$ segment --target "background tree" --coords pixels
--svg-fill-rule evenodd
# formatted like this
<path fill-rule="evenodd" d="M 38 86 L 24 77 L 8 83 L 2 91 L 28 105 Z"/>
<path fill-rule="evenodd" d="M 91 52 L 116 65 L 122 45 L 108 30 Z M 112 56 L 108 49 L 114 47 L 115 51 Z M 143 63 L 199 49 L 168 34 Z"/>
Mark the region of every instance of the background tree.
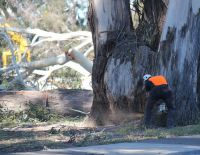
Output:
<path fill-rule="evenodd" d="M 82 32 L 80 26 L 76 25 L 76 15 L 77 11 L 76 7 L 77 1 L 60 0 L 56 1 L 51 0 L 47 1 L 15 0 L 0 1 L 0 31 L 5 35 L 9 30 L 15 32 L 23 37 L 27 42 L 31 57 L 31 64 L 22 64 L 22 62 L 28 62 L 23 58 L 21 63 L 17 65 L 20 66 L 20 71 L 28 74 L 24 74 L 23 79 L 28 88 L 42 90 L 60 88 L 80 88 L 91 89 L 89 82 L 91 78 L 90 73 L 86 72 L 77 64 L 71 61 L 66 63 L 66 56 L 64 53 L 70 49 L 74 48 L 83 54 L 91 60 L 93 57 L 93 48 L 91 36 L 91 33 L 87 31 Z M 0 70 L 0 75 L 2 75 L 3 82 L 0 86 L 1 89 L 23 89 L 14 85 L 9 86 L 11 81 L 15 78 L 15 70 L 13 70 L 13 64 L 9 62 L 10 58 L 9 56 L 5 59 L 8 63 L 6 69 L 1 67 Z M 1 56 L 8 48 L 9 50 L 7 39 L 5 46 L 1 46 L 2 50 L 0 52 L 0 64 L 2 65 L 2 60 Z M 84 0 L 84 8 L 87 8 L 87 0 Z M 14 48 L 19 48 L 15 41 L 13 43 Z M 58 64 L 57 58 L 65 60 Z M 0 42 L 3 43 L 3 35 L 0 35 Z M 44 63 L 53 58 L 54 60 L 50 63 Z M 6 23 L 8 26 L 4 27 Z M 55 18 L 57 22 L 54 22 Z M 78 12 L 81 13 L 80 9 Z"/>

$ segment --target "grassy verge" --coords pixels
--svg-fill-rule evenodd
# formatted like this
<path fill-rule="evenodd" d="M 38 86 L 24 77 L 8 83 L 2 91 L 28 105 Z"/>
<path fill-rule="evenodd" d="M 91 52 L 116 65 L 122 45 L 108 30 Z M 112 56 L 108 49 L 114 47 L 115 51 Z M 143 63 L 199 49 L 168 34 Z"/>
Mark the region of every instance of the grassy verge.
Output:
<path fill-rule="evenodd" d="M 14 152 L 33 151 L 46 149 L 51 148 L 51 149 L 58 148 L 65 148 L 75 146 L 84 146 L 102 144 L 106 144 L 122 142 L 127 142 L 138 141 L 148 139 L 155 139 L 171 137 L 179 136 L 194 135 L 200 134 L 200 124 L 181 127 L 177 127 L 170 129 L 162 128 L 150 129 L 146 129 L 139 124 L 138 120 L 127 123 L 127 122 L 117 126 L 97 127 L 85 127 L 87 126 L 84 122 L 84 117 L 64 117 L 49 113 L 49 111 L 40 107 L 31 107 L 33 108 L 25 113 L 17 114 L 12 113 L 1 115 L 0 128 L 0 152 Z"/>
<path fill-rule="evenodd" d="M 83 123 L 81 119 L 79 123 L 76 119 L 76 122 L 67 120 L 69 121 L 63 122 L 56 122 L 63 125 L 57 126 L 52 123 L 48 123 L 54 126 L 49 127 L 45 124 L 46 125 L 36 124 L 31 126 L 23 125 L 19 129 L 15 130 L 11 129 L 12 130 L 0 130 L 0 138 L 1 136 L 0 145 L 0 152 L 9 152 L 28 151 L 41 150 L 49 148 L 63 148 L 75 146 L 84 146 L 100 144 L 106 144 L 122 142 L 127 142 L 138 141 L 148 139 L 155 139 L 171 137 L 180 136 L 200 134 L 200 124 L 196 125 L 192 125 L 183 127 L 178 127 L 171 129 L 160 128 L 156 129 L 145 129 L 141 127 L 134 127 L 134 125 L 120 126 L 116 126 L 111 129 L 107 127 L 99 129 L 100 128 L 89 128 L 77 127 L 76 125 Z M 73 124 L 75 125 L 69 125 L 70 123 Z"/>

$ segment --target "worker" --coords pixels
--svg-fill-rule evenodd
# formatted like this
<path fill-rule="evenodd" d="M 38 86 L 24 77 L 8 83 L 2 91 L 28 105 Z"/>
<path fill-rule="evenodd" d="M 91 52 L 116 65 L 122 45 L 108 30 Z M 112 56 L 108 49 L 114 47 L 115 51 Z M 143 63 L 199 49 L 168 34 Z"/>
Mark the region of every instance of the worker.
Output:
<path fill-rule="evenodd" d="M 172 92 L 168 86 L 168 83 L 165 77 L 161 75 L 157 76 L 152 76 L 148 74 L 147 74 L 143 76 L 146 91 L 150 93 L 149 94 L 147 102 L 145 109 L 144 119 L 144 123 L 147 128 L 150 127 L 151 127 L 151 120 L 152 110 L 154 106 L 159 100 L 163 100 L 165 103 L 168 111 L 167 112 L 167 127 L 170 128 L 174 126 L 174 113 L 175 109 L 173 101 L 173 96 Z"/>

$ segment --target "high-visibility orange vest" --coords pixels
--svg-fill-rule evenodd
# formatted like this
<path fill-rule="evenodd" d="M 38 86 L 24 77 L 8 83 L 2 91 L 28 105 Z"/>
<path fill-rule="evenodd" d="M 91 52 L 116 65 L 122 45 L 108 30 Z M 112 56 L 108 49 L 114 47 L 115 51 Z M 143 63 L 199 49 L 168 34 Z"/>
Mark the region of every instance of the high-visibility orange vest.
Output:
<path fill-rule="evenodd" d="M 164 76 L 160 75 L 158 76 L 154 76 L 148 79 L 148 80 L 152 82 L 155 86 L 166 85 L 168 84 L 166 78 Z"/>

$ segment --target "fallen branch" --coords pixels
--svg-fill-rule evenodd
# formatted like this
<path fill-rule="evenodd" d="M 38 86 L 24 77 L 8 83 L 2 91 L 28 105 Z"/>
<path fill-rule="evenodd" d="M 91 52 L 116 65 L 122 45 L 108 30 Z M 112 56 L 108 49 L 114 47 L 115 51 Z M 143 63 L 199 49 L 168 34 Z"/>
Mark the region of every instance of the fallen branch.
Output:
<path fill-rule="evenodd" d="M 85 115 L 89 115 L 90 113 L 91 112 L 87 112 L 87 113 L 80 110 L 75 109 L 71 108 L 67 109 L 69 110 L 80 113 Z"/>
<path fill-rule="evenodd" d="M 86 57 L 93 51 L 94 51 L 94 46 L 91 46 L 84 54 L 85 58 Z"/>
<path fill-rule="evenodd" d="M 89 44 L 92 44 L 92 39 L 88 39 L 79 45 L 75 47 L 74 48 L 74 49 L 79 50 Z"/>
<path fill-rule="evenodd" d="M 80 37 L 84 38 L 84 40 L 81 44 L 70 50 L 64 54 L 59 55 L 55 57 L 45 58 L 37 61 L 27 62 L 21 62 L 17 65 L 16 61 L 13 61 L 13 67 L 12 65 L 7 67 L 8 68 L 0 68 L 0 74 L 5 73 L 3 72 L 8 72 L 15 69 L 19 78 L 23 81 L 19 71 L 21 69 L 25 69 L 24 73 L 28 72 L 27 71 L 31 72 L 34 70 L 37 70 L 32 73 L 37 74 L 39 74 L 43 76 L 43 77 L 39 79 L 39 82 L 44 83 L 41 85 L 44 85 L 49 76 L 56 70 L 60 69 L 64 67 L 70 67 L 75 70 L 86 76 L 88 76 L 92 71 L 92 62 L 85 57 L 84 55 L 77 51 L 84 47 L 90 44 L 92 44 L 92 36 L 90 32 L 86 31 L 82 31 L 66 33 L 60 34 L 52 32 L 49 32 L 38 29 L 21 29 L 10 27 L 3 27 L 5 28 L 0 28 L 0 30 L 9 31 L 13 31 L 19 33 L 26 33 L 33 34 L 35 35 L 32 41 L 31 45 L 32 47 L 37 45 L 45 41 L 58 41 L 71 39 L 80 38 Z M 50 66 L 54 66 L 48 71 L 42 71 L 38 72 L 38 70 L 42 68 L 48 67 Z M 85 54 L 86 56 L 90 52 L 91 52 L 93 48 L 89 48 Z M 14 51 L 12 48 L 12 54 L 14 57 Z M 24 58 L 26 53 L 26 51 L 23 56 Z M 69 62 L 70 60 L 75 62 Z M 12 81 L 16 81 L 16 77 L 15 79 Z M 25 77 L 24 75 L 23 78 Z"/>
<path fill-rule="evenodd" d="M 59 65 L 57 64 L 62 65 L 71 60 L 76 61 L 74 62 L 78 63 L 90 73 L 92 72 L 92 62 L 86 58 L 83 54 L 74 49 L 73 49 L 69 51 L 65 53 L 67 54 L 62 54 L 56 57 L 54 57 L 42 59 L 38 61 L 22 63 L 18 66 L 21 67 L 32 70 L 37 69 L 38 69 L 50 66 Z"/>
<path fill-rule="evenodd" d="M 68 56 L 67 58 L 65 54 L 61 54 L 61 55 L 54 57 L 46 58 L 36 61 L 31 62 L 21 63 L 19 66 L 24 68 L 34 70 L 34 69 L 38 69 L 46 67 L 55 65 L 59 64 L 61 65 L 69 61 L 69 60 Z"/>
<path fill-rule="evenodd" d="M 70 49 L 66 54 L 73 60 L 78 63 L 90 73 L 92 73 L 92 67 L 93 65 L 91 61 L 86 58 L 83 54 L 78 54 L 81 52 L 79 52 L 75 49 Z"/>
<path fill-rule="evenodd" d="M 25 29 L 21 29 L 13 27 L 3 27 L 5 28 L 0 28 L 0 30 L 7 31 L 11 31 L 21 33 L 25 33 L 37 35 L 39 37 L 46 37 L 46 38 L 50 37 L 59 39 L 63 40 L 72 39 L 76 37 L 92 37 L 91 32 L 87 31 L 78 31 L 74 32 L 64 33 L 59 34 L 59 33 L 50 32 L 39 29 L 33 29 L 29 28 Z"/>

